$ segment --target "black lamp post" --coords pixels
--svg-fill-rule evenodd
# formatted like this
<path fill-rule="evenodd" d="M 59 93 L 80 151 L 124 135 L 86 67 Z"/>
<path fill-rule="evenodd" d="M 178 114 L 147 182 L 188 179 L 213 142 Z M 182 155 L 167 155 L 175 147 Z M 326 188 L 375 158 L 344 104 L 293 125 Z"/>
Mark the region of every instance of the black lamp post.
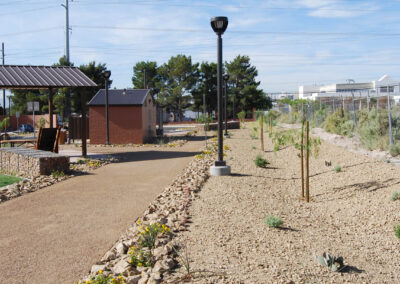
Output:
<path fill-rule="evenodd" d="M 215 167 L 223 166 L 222 167 L 227 165 L 223 159 L 223 151 L 222 120 L 223 107 L 222 106 L 222 39 L 222 35 L 225 31 L 228 25 L 228 17 L 215 17 L 211 19 L 211 26 L 214 31 L 218 37 L 218 56 L 217 79 L 218 111 L 218 161 L 215 161 Z"/>
<path fill-rule="evenodd" d="M 110 145 L 109 132 L 109 106 L 108 87 L 108 82 L 111 75 L 111 71 L 107 70 L 105 72 L 104 70 L 105 84 L 105 109 L 106 127 L 106 140 L 105 144 L 108 145 Z"/>
<path fill-rule="evenodd" d="M 224 136 L 229 136 L 227 130 L 227 97 L 227 83 L 230 77 L 230 75 L 228 74 L 224 74 L 223 77 L 224 82 L 225 80 L 225 85 L 224 102 L 224 108 L 225 126 L 225 132 Z"/>

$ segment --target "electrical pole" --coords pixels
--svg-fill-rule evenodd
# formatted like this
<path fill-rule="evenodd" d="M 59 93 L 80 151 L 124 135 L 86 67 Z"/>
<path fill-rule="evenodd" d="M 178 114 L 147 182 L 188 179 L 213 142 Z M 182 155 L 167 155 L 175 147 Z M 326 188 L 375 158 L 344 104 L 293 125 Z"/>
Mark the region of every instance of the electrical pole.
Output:
<path fill-rule="evenodd" d="M 69 37 L 69 29 L 70 31 L 69 24 L 69 0 L 66 0 L 65 6 L 64 4 L 60 4 L 66 9 L 66 40 L 65 45 L 66 43 L 65 51 L 66 61 L 67 59 L 68 63 L 70 62 Z"/>
<path fill-rule="evenodd" d="M 3 89 L 3 113 L 1 114 L 5 115 L 6 114 L 5 111 L 6 111 L 5 104 L 6 98 L 5 93 L 5 89 Z M 5 58 L 4 51 L 5 53 L 4 46 L 4 41 L 2 44 L 2 65 L 6 64 L 5 63 L 5 59 L 3 58 Z"/>

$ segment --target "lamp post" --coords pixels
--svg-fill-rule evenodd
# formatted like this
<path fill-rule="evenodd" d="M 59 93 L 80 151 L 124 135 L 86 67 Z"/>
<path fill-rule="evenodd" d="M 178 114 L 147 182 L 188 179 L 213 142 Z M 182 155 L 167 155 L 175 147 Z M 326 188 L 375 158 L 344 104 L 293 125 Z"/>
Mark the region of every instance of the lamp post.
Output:
<path fill-rule="evenodd" d="M 110 145 L 109 132 L 109 106 L 108 87 L 108 82 L 111 75 L 111 71 L 107 70 L 105 72 L 104 70 L 105 84 L 105 109 L 106 127 L 106 140 L 105 144 L 108 145 Z"/>
<path fill-rule="evenodd" d="M 224 108 L 225 126 L 225 132 L 224 136 L 227 137 L 229 136 L 227 130 L 227 83 L 229 79 L 230 75 L 228 74 L 224 74 L 223 77 L 223 79 L 225 83 L 224 104 Z"/>
<path fill-rule="evenodd" d="M 218 55 L 217 78 L 217 91 L 218 99 L 217 97 L 218 107 L 218 159 L 210 170 L 212 175 L 216 176 L 229 175 L 230 173 L 230 167 L 226 165 L 225 161 L 223 159 L 223 133 L 222 115 L 223 111 L 222 100 L 222 35 L 225 31 L 228 25 L 228 17 L 212 17 L 210 23 L 213 30 L 218 36 Z"/>

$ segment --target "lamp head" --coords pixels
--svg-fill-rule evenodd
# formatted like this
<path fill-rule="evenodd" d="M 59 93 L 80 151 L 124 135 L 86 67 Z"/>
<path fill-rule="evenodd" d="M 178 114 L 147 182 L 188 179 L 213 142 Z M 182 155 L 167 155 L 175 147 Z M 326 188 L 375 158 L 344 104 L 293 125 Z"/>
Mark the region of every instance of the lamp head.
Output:
<path fill-rule="evenodd" d="M 228 81 L 230 77 L 230 75 L 226 73 L 226 74 L 223 75 L 223 79 L 224 81 Z"/>
<path fill-rule="evenodd" d="M 105 78 L 108 79 L 109 79 L 111 75 L 111 71 L 109 70 L 105 70 L 107 71 L 103 71 L 105 72 L 103 73 Z"/>
<path fill-rule="evenodd" d="M 226 17 L 213 17 L 210 22 L 212 28 L 217 35 L 222 35 L 225 31 L 227 29 L 228 23 L 228 18 Z"/>

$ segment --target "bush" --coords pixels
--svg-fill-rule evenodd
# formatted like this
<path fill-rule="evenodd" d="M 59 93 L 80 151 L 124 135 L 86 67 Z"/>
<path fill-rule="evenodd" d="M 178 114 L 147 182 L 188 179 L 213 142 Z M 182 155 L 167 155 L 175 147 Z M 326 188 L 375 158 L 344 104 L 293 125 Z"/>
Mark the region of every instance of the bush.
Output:
<path fill-rule="evenodd" d="M 283 220 L 279 217 L 276 217 L 272 215 L 270 215 L 265 219 L 265 223 L 270 227 L 276 228 L 281 226 L 283 224 Z"/>
<path fill-rule="evenodd" d="M 400 239 L 400 225 L 398 225 L 394 227 L 395 235 L 398 236 L 396 237 Z"/>
<path fill-rule="evenodd" d="M 262 168 L 266 167 L 267 164 L 269 164 L 269 162 L 263 158 L 262 157 L 261 155 L 257 155 L 255 160 L 254 161 L 255 165 L 258 167 L 262 167 Z"/>
<path fill-rule="evenodd" d="M 237 116 L 240 122 L 243 123 L 245 119 L 246 115 L 246 112 L 243 110 L 237 114 Z"/>
<path fill-rule="evenodd" d="M 61 171 L 56 170 L 58 171 L 54 171 L 50 174 L 55 178 L 64 177 L 65 175 L 65 173 Z"/>
<path fill-rule="evenodd" d="M 395 201 L 398 200 L 400 195 L 399 192 L 396 191 L 392 193 L 391 197 L 391 201 Z"/>
<path fill-rule="evenodd" d="M 341 166 L 335 166 L 334 169 L 335 172 L 338 173 L 342 171 L 342 170 Z"/>
<path fill-rule="evenodd" d="M 388 114 L 387 110 L 383 110 L 381 109 L 377 110 L 374 108 L 369 111 L 365 110 L 358 112 L 359 121 L 358 128 L 358 133 L 360 136 L 360 141 L 367 149 L 372 150 L 376 149 L 385 150 L 389 149 L 388 128 Z"/>
<path fill-rule="evenodd" d="M 398 156 L 400 153 L 400 142 L 396 142 L 398 143 L 393 144 L 390 148 L 389 152 L 392 157 Z"/>

